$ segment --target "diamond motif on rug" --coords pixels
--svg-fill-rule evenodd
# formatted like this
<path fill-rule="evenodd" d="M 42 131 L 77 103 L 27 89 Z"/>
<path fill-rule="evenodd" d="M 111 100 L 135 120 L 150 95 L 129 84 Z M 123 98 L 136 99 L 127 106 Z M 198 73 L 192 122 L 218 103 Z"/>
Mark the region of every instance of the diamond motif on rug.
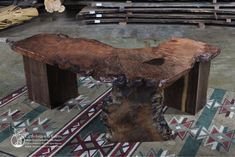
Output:
<path fill-rule="evenodd" d="M 176 137 L 178 136 L 181 140 L 184 140 L 185 136 L 186 138 L 187 133 L 190 133 L 191 129 L 192 124 L 193 126 L 194 120 L 188 120 L 188 118 L 181 117 L 179 120 L 174 117 L 170 120 L 169 125 L 170 129 L 171 128 L 175 138 Z"/>
<path fill-rule="evenodd" d="M 235 114 L 235 99 L 232 99 L 232 101 L 230 101 L 227 99 L 225 99 L 223 104 L 219 112 L 219 114 L 225 114 L 225 117 L 233 118 Z"/>

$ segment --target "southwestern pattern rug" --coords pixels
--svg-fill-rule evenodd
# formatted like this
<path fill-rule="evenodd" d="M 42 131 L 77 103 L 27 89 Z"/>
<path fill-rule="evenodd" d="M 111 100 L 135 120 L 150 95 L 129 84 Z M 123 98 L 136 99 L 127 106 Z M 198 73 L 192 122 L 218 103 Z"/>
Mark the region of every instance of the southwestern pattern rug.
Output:
<path fill-rule="evenodd" d="M 174 139 L 169 141 L 159 142 L 141 142 L 131 143 L 127 142 L 119 143 L 110 143 L 105 138 L 105 126 L 101 123 L 100 118 L 102 102 L 106 97 L 110 95 L 111 88 L 111 84 L 103 84 L 89 77 L 80 77 L 78 80 L 80 94 L 77 98 L 69 100 L 62 107 L 52 110 L 33 102 L 30 102 L 27 97 L 27 88 L 23 87 L 0 100 L 0 156 L 4 156 L 8 157 L 13 156 L 38 156 L 42 157 L 53 156 L 63 157 L 70 156 L 95 157 L 108 156 L 162 157 L 166 156 L 170 157 L 177 156 L 235 156 L 235 93 L 219 89 L 208 89 L 208 101 L 204 108 L 195 116 L 185 114 L 170 108 L 165 112 L 165 117 L 174 134 Z"/>

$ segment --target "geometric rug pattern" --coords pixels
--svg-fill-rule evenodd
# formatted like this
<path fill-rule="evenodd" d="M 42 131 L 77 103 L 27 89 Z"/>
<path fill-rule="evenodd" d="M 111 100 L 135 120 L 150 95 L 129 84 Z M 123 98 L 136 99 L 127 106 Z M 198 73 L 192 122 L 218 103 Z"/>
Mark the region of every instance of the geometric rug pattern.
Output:
<path fill-rule="evenodd" d="M 175 113 L 170 107 L 164 115 L 174 135 L 172 140 L 160 142 L 131 142 L 111 143 L 106 140 L 105 135 L 105 127 L 100 120 L 100 116 L 103 100 L 110 95 L 111 85 L 98 82 L 90 77 L 79 77 L 78 82 L 80 95 L 76 98 L 70 100 L 58 108 L 50 110 L 39 104 L 29 101 L 27 97 L 27 88 L 23 87 L 5 97 L 0 100 L 0 156 L 40 156 L 44 157 L 51 156 L 77 156 L 88 157 L 111 156 L 146 156 L 150 157 L 159 156 L 235 156 L 235 93 L 219 89 L 208 89 L 208 101 L 204 108 L 196 115 L 180 114 Z"/>

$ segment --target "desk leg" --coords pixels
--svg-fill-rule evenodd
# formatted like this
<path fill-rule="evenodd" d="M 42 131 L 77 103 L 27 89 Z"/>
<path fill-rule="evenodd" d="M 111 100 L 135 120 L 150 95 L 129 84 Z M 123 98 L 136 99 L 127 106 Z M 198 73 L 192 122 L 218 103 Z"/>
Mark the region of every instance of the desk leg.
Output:
<path fill-rule="evenodd" d="M 207 95 L 208 83 L 210 68 L 210 62 L 207 62 L 203 63 L 196 63 L 193 68 L 188 74 L 177 81 L 172 85 L 166 88 L 165 91 L 164 97 L 165 97 L 164 101 L 164 105 L 172 107 L 181 110 L 182 112 L 186 112 L 190 114 L 195 114 L 206 105 L 207 99 Z"/>
<path fill-rule="evenodd" d="M 54 66 L 53 66 L 36 61 L 27 57 L 23 57 L 25 73 L 28 90 L 29 99 L 38 103 L 46 106 L 50 108 L 54 108 L 62 104 L 68 100 L 68 99 L 77 97 L 78 93 L 77 85 L 76 74 L 72 72 L 66 70 L 62 70 Z"/>
<path fill-rule="evenodd" d="M 187 93 L 186 104 L 185 108 L 186 112 L 190 113 L 191 114 L 195 114 L 199 111 L 206 105 L 207 101 L 207 96 L 208 84 L 210 68 L 210 62 L 207 62 L 203 63 L 196 63 L 195 67 L 190 71 L 188 79 L 188 89 Z"/>

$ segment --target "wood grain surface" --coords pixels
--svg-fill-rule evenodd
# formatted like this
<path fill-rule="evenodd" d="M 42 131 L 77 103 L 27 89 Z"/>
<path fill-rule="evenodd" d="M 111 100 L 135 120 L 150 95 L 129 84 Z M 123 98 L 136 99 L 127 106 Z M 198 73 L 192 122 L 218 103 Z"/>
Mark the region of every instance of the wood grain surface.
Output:
<path fill-rule="evenodd" d="M 202 42 L 192 40 L 183 38 L 174 38 L 162 43 L 156 47 L 132 49 L 116 48 L 95 40 L 80 38 L 71 38 L 65 35 L 47 34 L 39 34 L 26 39 L 13 43 L 12 49 L 23 55 L 38 61 L 51 65 L 57 66 L 62 69 L 68 69 L 76 72 L 88 74 L 97 79 L 104 77 L 116 76 L 123 74 L 129 79 L 142 78 L 155 81 L 158 86 L 163 88 L 170 85 L 190 71 L 196 62 L 204 62 L 209 61 L 220 53 L 220 49 Z"/>

